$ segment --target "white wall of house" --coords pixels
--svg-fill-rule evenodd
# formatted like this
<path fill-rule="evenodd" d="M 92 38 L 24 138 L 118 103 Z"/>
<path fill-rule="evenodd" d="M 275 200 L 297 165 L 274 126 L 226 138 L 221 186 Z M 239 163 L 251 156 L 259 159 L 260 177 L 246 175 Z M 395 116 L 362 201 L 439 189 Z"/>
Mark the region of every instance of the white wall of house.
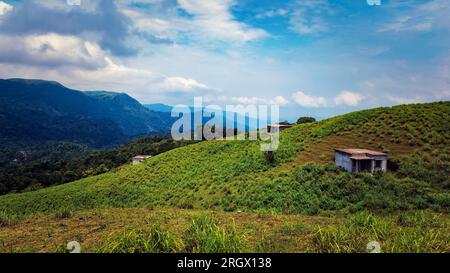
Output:
<path fill-rule="evenodd" d="M 349 172 L 352 172 L 352 160 L 349 155 L 344 153 L 338 152 L 336 152 L 335 157 L 335 164 L 340 167 L 344 169 Z"/>

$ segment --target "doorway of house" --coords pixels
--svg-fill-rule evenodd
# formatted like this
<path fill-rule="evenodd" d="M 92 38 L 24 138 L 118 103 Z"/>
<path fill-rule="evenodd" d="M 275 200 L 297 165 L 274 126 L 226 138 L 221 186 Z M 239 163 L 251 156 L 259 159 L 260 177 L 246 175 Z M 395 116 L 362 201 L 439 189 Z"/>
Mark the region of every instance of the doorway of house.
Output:
<path fill-rule="evenodd" d="M 359 163 L 359 171 L 362 172 L 371 172 L 372 162 L 371 160 L 360 160 Z"/>

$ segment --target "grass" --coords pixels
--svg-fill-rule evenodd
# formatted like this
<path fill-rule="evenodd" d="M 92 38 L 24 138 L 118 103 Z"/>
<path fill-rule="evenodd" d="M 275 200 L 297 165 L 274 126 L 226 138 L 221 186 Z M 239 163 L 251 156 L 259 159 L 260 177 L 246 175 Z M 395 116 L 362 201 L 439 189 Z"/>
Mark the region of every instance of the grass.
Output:
<path fill-rule="evenodd" d="M 0 229 L 0 252 L 67 252 L 66 247 L 68 242 L 79 241 L 83 253 L 96 252 L 118 253 L 167 252 L 268 252 L 272 253 L 283 252 L 367 252 L 366 245 L 372 241 L 379 241 L 383 252 L 450 252 L 449 226 L 448 217 L 428 211 L 414 212 L 400 212 L 393 215 L 378 215 L 367 212 L 363 212 L 353 215 L 312 216 L 224 212 L 212 211 L 208 212 L 176 209 L 104 209 L 76 212 L 72 218 L 58 219 L 52 216 L 36 216 L 22 221 L 17 225 Z M 397 223 L 397 219 L 404 213 L 409 215 L 436 219 L 433 227 L 416 224 L 406 227 Z"/>
<path fill-rule="evenodd" d="M 296 167 L 310 161 L 321 163 L 331 162 L 333 158 L 333 148 L 342 145 L 376 149 L 381 144 L 394 155 L 406 155 L 421 147 L 425 140 L 429 145 L 430 155 L 435 151 L 440 155 L 448 153 L 450 102 L 380 108 L 356 112 L 315 123 L 299 125 L 282 132 L 280 146 L 274 155 L 274 162 L 268 162 L 262 152 L 258 141 L 208 141 L 176 149 L 159 155 L 138 166 L 126 165 L 113 172 L 50 188 L 21 194 L 12 194 L 0 197 L 0 208 L 20 214 L 54 213 L 60 208 L 70 207 L 74 210 L 115 207 L 141 207 L 154 208 L 173 207 L 193 209 L 216 209 L 229 211 L 244 210 L 252 210 L 260 208 L 274 209 L 284 213 L 319 213 L 316 203 L 322 203 L 309 193 L 304 191 L 299 204 L 298 193 L 288 189 L 292 184 L 292 173 Z M 390 130 L 400 134 L 402 139 L 400 144 L 392 143 L 389 135 L 384 133 Z M 415 146 L 410 146 L 406 137 L 408 133 L 422 140 Z M 433 185 L 430 190 L 434 192 L 436 198 L 448 198 L 439 194 L 443 187 Z M 370 137 L 377 140 L 373 147 L 364 141 Z M 396 187 L 400 187 L 403 182 L 398 182 Z M 423 178 L 413 177 L 420 182 Z M 373 204 L 376 209 L 381 204 Z M 427 201 L 428 195 L 421 198 Z"/>
<path fill-rule="evenodd" d="M 58 210 L 55 214 L 55 218 L 58 219 L 64 219 L 69 218 L 73 216 L 73 211 L 69 209 L 65 208 Z"/>
<path fill-rule="evenodd" d="M 0 211 L 0 227 L 5 227 L 14 225 L 18 223 L 21 217 L 14 213 L 10 213 L 4 210 L 2 211 Z"/>
<path fill-rule="evenodd" d="M 162 230 L 159 225 L 154 225 L 149 230 L 135 229 L 127 230 L 121 233 L 120 235 L 108 240 L 108 241 L 105 245 L 98 249 L 98 252 L 107 253 L 175 253 L 181 251 L 183 248 L 182 243 L 173 236 L 170 232 Z"/>
<path fill-rule="evenodd" d="M 374 241 L 380 244 L 382 252 L 397 253 L 421 253 L 448 252 L 450 245 L 450 238 L 448 235 L 448 219 L 438 221 L 439 217 L 433 214 L 426 214 L 423 211 L 412 214 L 408 214 L 409 223 L 414 223 L 409 228 L 395 226 L 393 219 L 387 218 L 381 218 L 366 212 L 357 214 L 352 216 L 342 225 L 335 227 L 326 227 L 328 228 L 317 227 L 316 232 L 313 237 L 314 251 L 322 253 L 345 253 L 358 252 L 356 253 L 371 252 L 367 244 Z M 433 218 L 442 226 L 447 225 L 443 228 L 428 228 L 422 225 L 422 220 L 424 215 Z M 398 218 L 403 220 L 404 214 L 400 214 Z"/>
<path fill-rule="evenodd" d="M 186 244 L 185 248 L 186 252 L 195 253 L 238 253 L 244 251 L 244 246 L 240 236 L 237 235 L 234 227 L 228 228 L 223 228 L 218 226 L 216 220 L 206 215 L 201 215 L 201 216 L 194 218 L 190 226 L 186 232 Z"/>
<path fill-rule="evenodd" d="M 448 212 L 450 201 L 449 183 L 450 149 L 450 102 L 389 107 L 360 111 L 318 122 L 298 125 L 281 133 L 279 150 L 269 156 L 260 151 L 260 141 L 207 141 L 179 148 L 156 156 L 137 166 L 125 165 L 112 172 L 63 185 L 26 193 L 0 196 L 0 240 L 3 251 L 55 251 L 69 241 L 79 240 L 87 251 L 120 252 L 230 252 L 253 251 L 286 252 L 366 252 L 366 244 L 371 240 L 380 240 L 383 251 L 396 252 L 449 252 Z M 386 174 L 348 174 L 332 165 L 334 147 L 354 147 L 390 150 L 392 171 Z M 144 215 L 151 217 L 151 225 L 136 217 Z M 202 216 L 206 210 L 219 217 Z M 17 222 L 25 216 L 27 220 Z"/>

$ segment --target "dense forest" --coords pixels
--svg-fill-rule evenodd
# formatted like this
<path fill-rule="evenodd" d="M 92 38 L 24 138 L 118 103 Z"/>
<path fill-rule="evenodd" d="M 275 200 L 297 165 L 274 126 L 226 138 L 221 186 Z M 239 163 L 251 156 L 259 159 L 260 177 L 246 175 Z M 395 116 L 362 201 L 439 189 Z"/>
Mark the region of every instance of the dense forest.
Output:
<path fill-rule="evenodd" d="M 179 141 L 174 141 L 168 137 L 148 137 L 135 140 L 128 144 L 122 145 L 117 148 L 95 150 L 89 149 L 86 145 L 68 142 L 48 142 L 42 145 L 29 146 L 25 147 L 21 150 L 20 144 L 0 146 L 0 194 L 31 191 L 50 186 L 62 184 L 77 180 L 83 178 L 96 175 L 110 171 L 117 167 L 130 162 L 132 157 L 139 154 L 152 155 L 156 155 L 188 144 L 191 142 Z"/>

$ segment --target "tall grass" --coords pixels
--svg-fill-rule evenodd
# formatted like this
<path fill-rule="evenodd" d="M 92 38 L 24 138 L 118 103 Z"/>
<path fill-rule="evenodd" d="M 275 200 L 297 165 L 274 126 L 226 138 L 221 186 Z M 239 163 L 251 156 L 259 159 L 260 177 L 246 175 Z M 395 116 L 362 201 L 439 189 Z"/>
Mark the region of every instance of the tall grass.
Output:
<path fill-rule="evenodd" d="M 193 219 L 190 226 L 186 232 L 186 243 L 185 248 L 186 252 L 199 253 L 233 253 L 242 252 L 244 249 L 244 244 L 241 238 L 237 233 L 234 227 L 228 228 L 222 228 L 218 226 L 216 220 L 207 215 L 203 215 Z"/>
<path fill-rule="evenodd" d="M 118 236 L 109 240 L 107 244 L 106 244 L 97 251 L 104 253 L 173 253 L 180 252 L 183 248 L 183 244 L 168 231 L 163 231 L 159 225 L 155 225 L 149 230 L 135 230 L 131 229 L 124 232 Z"/>
<path fill-rule="evenodd" d="M 444 252 L 448 252 L 448 248 L 450 244 L 449 238 L 445 235 L 447 238 L 447 240 L 440 239 L 443 235 L 440 231 L 435 229 L 409 228 L 400 228 L 393 233 L 393 240 L 387 240 L 384 245 L 384 249 L 388 252 L 393 253 L 425 253 Z"/>
<path fill-rule="evenodd" d="M 17 214 L 11 213 L 4 210 L 1 210 L 0 213 L 0 227 L 4 227 L 13 225 L 19 222 L 20 218 Z"/>
<path fill-rule="evenodd" d="M 234 227 L 230 228 L 219 227 L 215 219 L 205 214 L 201 216 L 193 218 L 190 225 L 184 232 L 182 238 L 176 237 L 173 233 L 163 230 L 160 225 L 153 225 L 149 230 L 141 229 L 130 229 L 114 237 L 110 238 L 106 244 L 98 248 L 98 252 L 107 253 L 208 253 L 235 253 L 244 251 L 244 244 L 242 239 L 237 233 Z"/>
<path fill-rule="evenodd" d="M 71 218 L 73 215 L 73 211 L 67 208 L 62 208 L 55 212 L 55 218 L 58 219 L 64 219 Z"/>
<path fill-rule="evenodd" d="M 315 252 L 336 253 L 347 253 L 356 252 L 361 253 L 368 252 L 367 245 L 369 242 L 376 241 L 380 243 L 382 252 L 417 253 L 440 252 L 444 252 L 448 251 L 450 240 L 446 232 L 435 228 L 430 228 L 421 224 L 415 227 L 396 227 L 391 219 L 384 219 L 367 212 L 363 212 L 350 216 L 345 223 L 336 227 L 326 228 L 322 228 L 318 227 L 313 235 L 313 247 Z M 417 213 L 413 214 L 408 214 L 408 221 L 415 223 L 422 223 L 423 215 Z M 397 219 L 404 219 L 402 215 Z"/>

